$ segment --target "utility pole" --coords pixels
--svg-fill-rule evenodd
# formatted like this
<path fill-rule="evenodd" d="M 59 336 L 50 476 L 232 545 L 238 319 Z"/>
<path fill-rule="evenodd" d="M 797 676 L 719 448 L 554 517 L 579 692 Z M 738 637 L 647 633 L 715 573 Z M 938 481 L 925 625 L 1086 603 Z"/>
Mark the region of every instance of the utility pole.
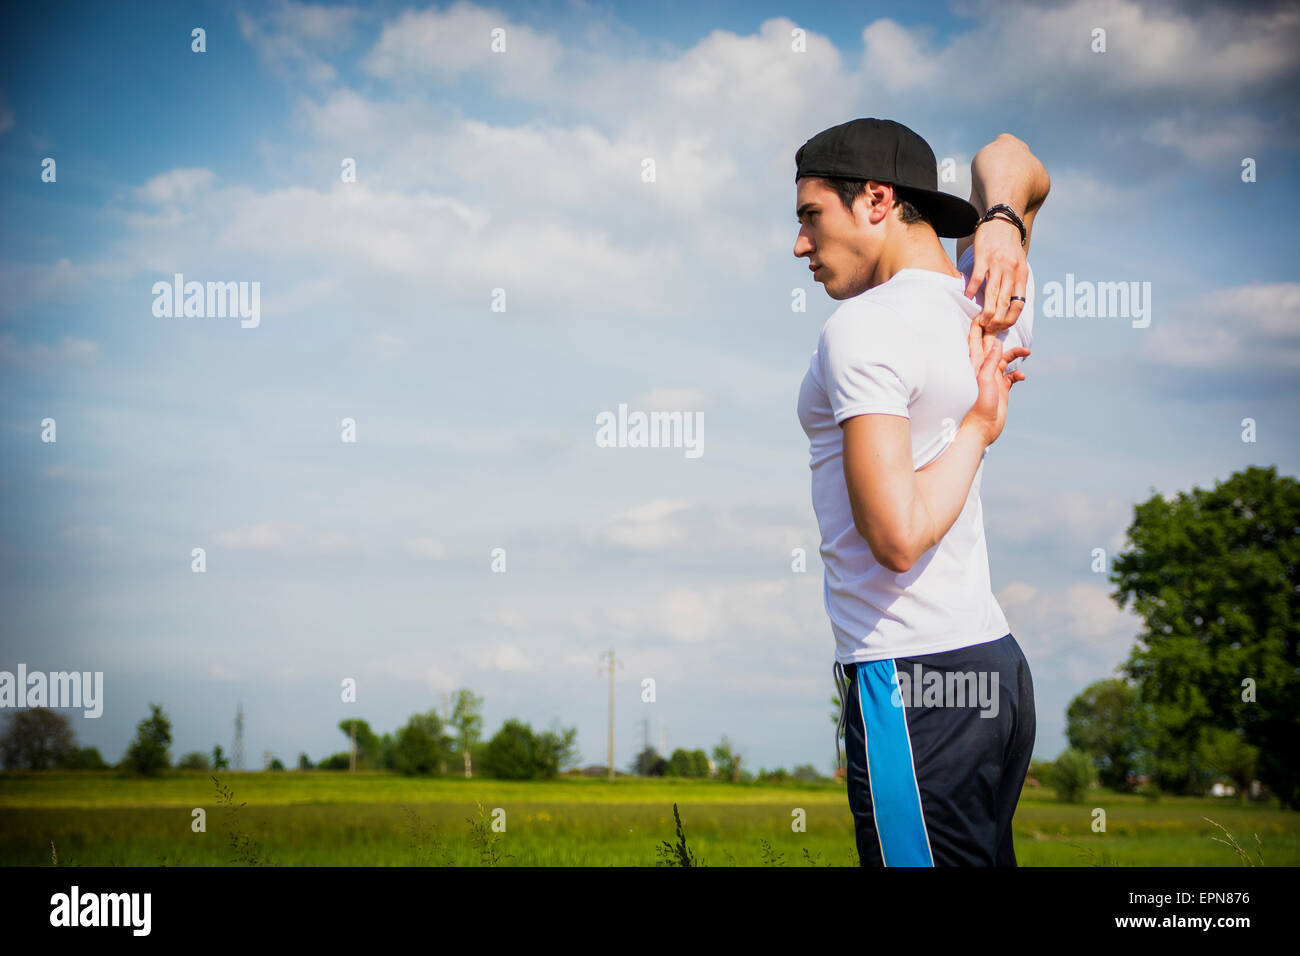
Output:
<path fill-rule="evenodd" d="M 609 733 L 608 756 L 608 777 L 611 781 L 615 779 L 614 758 L 614 672 L 616 666 L 622 666 L 622 662 L 615 662 L 615 651 L 611 648 L 607 655 L 601 654 L 602 659 L 608 656 L 609 666 Z M 603 673 L 603 667 L 597 674 Z"/>
<path fill-rule="evenodd" d="M 243 737 L 244 717 L 242 709 L 242 702 L 239 702 L 237 710 L 237 714 L 235 722 L 235 734 L 233 752 L 233 759 L 234 769 L 239 770 L 243 770 Z"/>

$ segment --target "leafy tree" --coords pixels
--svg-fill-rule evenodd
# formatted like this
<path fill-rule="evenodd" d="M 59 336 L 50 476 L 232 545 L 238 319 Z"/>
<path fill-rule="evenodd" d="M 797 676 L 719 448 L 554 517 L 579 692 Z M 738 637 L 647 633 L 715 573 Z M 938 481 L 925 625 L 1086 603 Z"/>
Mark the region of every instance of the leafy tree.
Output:
<path fill-rule="evenodd" d="M 1052 775 L 1053 769 L 1053 762 L 1036 759 L 1031 759 L 1026 776 L 1027 780 L 1031 778 L 1037 781 L 1042 787 L 1053 787 Z"/>
<path fill-rule="evenodd" d="M 215 744 L 212 753 L 212 769 L 219 770 L 227 769 L 229 766 L 229 759 L 225 757 L 222 747 L 218 744 Z"/>
<path fill-rule="evenodd" d="M 577 727 L 563 728 L 559 726 L 558 721 L 554 721 L 550 729 L 535 736 L 535 755 L 538 777 L 545 779 L 553 778 L 561 771 L 578 763 L 579 755 L 576 743 Z"/>
<path fill-rule="evenodd" d="M 151 715 L 141 720 L 137 726 L 136 736 L 124 756 L 123 765 L 126 769 L 148 776 L 156 775 L 170 766 L 171 724 L 160 705 L 150 703 Z"/>
<path fill-rule="evenodd" d="M 484 771 L 490 776 L 502 779 L 532 779 L 537 775 L 536 739 L 529 725 L 516 719 L 509 719 L 487 744 L 481 761 Z"/>
<path fill-rule="evenodd" d="M 666 776 L 683 777 L 688 778 L 694 776 L 694 763 L 691 752 L 683 748 L 676 748 L 668 759 L 668 764 L 665 770 Z"/>
<path fill-rule="evenodd" d="M 665 769 L 665 775 L 692 778 L 707 778 L 710 772 L 708 756 L 703 750 L 699 749 L 688 751 L 683 748 L 677 748 L 672 754 Z"/>
<path fill-rule="evenodd" d="M 1211 728 L 1205 732 L 1200 744 L 1198 754 L 1199 761 L 1217 775 L 1230 778 L 1242 802 L 1246 801 L 1251 783 L 1255 777 L 1259 760 L 1259 748 L 1246 743 L 1242 732 Z"/>
<path fill-rule="evenodd" d="M 708 754 L 702 749 L 698 748 L 691 752 L 692 773 L 691 776 L 698 778 L 707 778 L 711 771 Z"/>
<path fill-rule="evenodd" d="M 1072 748 L 1068 748 L 1058 756 L 1053 768 L 1053 784 L 1059 799 L 1065 802 L 1075 803 L 1081 800 L 1096 782 L 1096 769 L 1090 757 L 1081 751 Z"/>
<path fill-rule="evenodd" d="M 818 782 L 824 779 L 816 770 L 812 764 L 796 765 L 791 773 L 792 779 L 802 782 Z"/>
<path fill-rule="evenodd" d="M 442 763 L 450 749 L 451 741 L 444 729 L 442 719 L 434 709 L 426 713 L 413 715 L 405 726 L 399 730 L 393 748 L 393 769 L 407 775 L 422 774 L 426 775 L 438 773 Z"/>
<path fill-rule="evenodd" d="M 668 761 L 658 754 L 654 748 L 648 747 L 637 755 L 633 765 L 633 772 L 640 776 L 664 776 L 668 768 Z"/>
<path fill-rule="evenodd" d="M 201 752 L 196 751 L 188 753 L 181 757 L 177 764 L 178 769 L 197 770 L 206 770 L 210 769 L 210 762 L 208 756 Z"/>
<path fill-rule="evenodd" d="M 274 757 L 267 769 L 269 771 L 285 771 L 285 764 L 277 757 Z"/>
<path fill-rule="evenodd" d="M 474 695 L 470 690 L 462 688 L 455 692 L 453 708 L 449 723 L 455 730 L 454 748 L 462 757 L 466 778 L 472 777 L 472 750 L 479 743 L 482 733 L 483 719 L 481 713 L 484 698 Z"/>
<path fill-rule="evenodd" d="M 300 752 L 298 759 L 298 770 L 309 770 L 313 769 L 313 765 L 308 755 L 304 752 Z"/>
<path fill-rule="evenodd" d="M 355 725 L 357 758 L 357 769 L 382 769 L 385 765 L 385 751 L 383 739 L 376 735 L 365 720 L 355 719 L 345 719 L 339 722 L 339 729 L 350 742 L 353 725 Z"/>
<path fill-rule="evenodd" d="M 318 764 L 316 769 L 329 770 L 349 770 L 351 763 L 350 752 L 339 752 L 323 759 Z"/>
<path fill-rule="evenodd" d="M 6 769 L 52 769 L 72 758 L 76 752 L 71 724 L 66 716 L 48 708 L 18 708 L 7 715 L 7 726 L 4 734 L 0 739 L 0 750 Z"/>
<path fill-rule="evenodd" d="M 713 749 L 712 755 L 718 778 L 724 780 L 739 781 L 741 777 L 741 767 L 742 759 L 739 754 L 734 753 L 729 740 L 725 735 Z"/>
<path fill-rule="evenodd" d="M 96 747 L 86 747 L 84 748 L 77 748 L 63 761 L 59 765 L 61 769 L 82 770 L 96 770 L 107 769 L 108 765 Z"/>
<path fill-rule="evenodd" d="M 1131 778 L 1145 748 L 1149 727 L 1134 687 L 1123 680 L 1107 679 L 1092 683 L 1072 700 L 1067 709 L 1066 737 L 1070 746 L 1089 755 L 1097 768 L 1102 785 L 1124 793 L 1132 790 Z"/>
<path fill-rule="evenodd" d="M 1145 625 L 1125 665 L 1153 719 L 1148 758 L 1155 781 L 1165 792 L 1197 792 L 1214 771 L 1203 763 L 1203 739 L 1211 750 L 1219 746 L 1208 730 L 1240 731 L 1245 744 L 1258 748 L 1258 773 L 1290 809 L 1300 808 L 1300 615 L 1300 483 L 1269 468 L 1251 467 L 1206 490 L 1195 488 L 1167 502 L 1160 494 L 1137 506 L 1127 535 L 1133 547 L 1116 557 L 1110 580 L 1118 586 L 1112 596 L 1122 608 L 1130 601 Z"/>

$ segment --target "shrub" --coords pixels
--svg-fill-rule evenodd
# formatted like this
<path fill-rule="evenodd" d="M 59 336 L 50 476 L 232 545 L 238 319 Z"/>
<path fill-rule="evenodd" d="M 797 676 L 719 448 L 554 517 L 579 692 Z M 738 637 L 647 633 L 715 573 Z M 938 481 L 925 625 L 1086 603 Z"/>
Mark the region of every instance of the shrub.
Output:
<path fill-rule="evenodd" d="M 211 769 L 209 759 L 207 755 L 198 751 L 188 753 L 181 757 L 177 764 L 178 769 L 195 770 L 204 770 Z"/>
<path fill-rule="evenodd" d="M 1068 747 L 1055 761 L 1053 776 L 1053 785 L 1061 801 L 1072 803 L 1079 802 L 1095 784 L 1097 774 L 1091 758 L 1081 751 Z"/>

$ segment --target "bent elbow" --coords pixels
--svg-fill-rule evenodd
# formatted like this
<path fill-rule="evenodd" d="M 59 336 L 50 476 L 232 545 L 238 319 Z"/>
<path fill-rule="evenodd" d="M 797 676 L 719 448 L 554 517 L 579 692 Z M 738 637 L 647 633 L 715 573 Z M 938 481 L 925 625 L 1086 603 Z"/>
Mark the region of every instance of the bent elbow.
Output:
<path fill-rule="evenodd" d="M 877 540 L 878 536 L 869 536 L 864 529 L 858 526 L 859 533 L 867 543 L 875 560 L 884 567 L 895 573 L 904 573 L 911 569 L 913 562 L 906 549 L 895 542 L 888 542 Z"/>
<path fill-rule="evenodd" d="M 881 560 L 880 563 L 894 573 L 902 574 L 910 571 L 913 565 L 912 561 L 898 553 L 894 553 L 889 560 Z"/>

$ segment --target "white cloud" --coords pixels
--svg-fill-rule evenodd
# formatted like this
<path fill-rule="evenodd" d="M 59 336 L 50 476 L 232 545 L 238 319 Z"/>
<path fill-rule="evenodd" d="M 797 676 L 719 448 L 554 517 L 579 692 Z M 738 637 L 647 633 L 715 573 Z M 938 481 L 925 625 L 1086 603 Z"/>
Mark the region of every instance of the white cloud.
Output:
<path fill-rule="evenodd" d="M 1076 555 L 1079 571 L 1090 568 L 1092 548 L 1104 548 L 1110 556 L 1122 547 L 1125 531 L 1132 518 L 1131 502 L 1118 494 L 1101 496 L 1072 489 L 1060 489 L 1026 486 L 1021 484 L 993 485 L 986 483 L 980 492 L 984 506 L 986 533 L 990 541 L 1023 544 L 1033 541 L 1051 542 L 1063 554 Z"/>
<path fill-rule="evenodd" d="M 471 660 L 477 660 L 481 665 L 490 669 L 509 672 L 527 672 L 535 669 L 534 664 L 524 652 L 514 644 L 493 642 L 481 646 L 466 657 Z"/>
<path fill-rule="evenodd" d="M 340 553 L 352 549 L 357 544 L 354 540 L 346 535 L 333 532 L 315 534 L 312 540 L 312 546 L 317 553 L 330 554 Z"/>
<path fill-rule="evenodd" d="M 481 620 L 490 625 L 511 630 L 523 630 L 529 626 L 529 621 L 521 612 L 512 608 L 499 608 L 481 615 Z"/>
<path fill-rule="evenodd" d="M 281 550 L 287 548 L 296 537 L 299 529 L 292 525 L 273 523 L 264 523 L 226 531 L 217 532 L 214 536 L 217 543 L 223 547 L 240 550 Z"/>
<path fill-rule="evenodd" d="M 941 78 L 940 57 L 922 40 L 922 31 L 909 30 L 891 19 L 880 19 L 866 26 L 862 32 L 863 51 L 862 64 L 868 74 L 879 79 L 884 88 L 892 92 L 931 85 Z"/>
<path fill-rule="evenodd" d="M 135 190 L 136 197 L 145 202 L 160 206 L 164 206 L 175 203 L 192 201 L 199 193 L 210 191 L 215 184 L 215 175 L 211 170 L 204 168 L 174 168 L 151 178 L 142 186 Z"/>
<path fill-rule="evenodd" d="M 1013 581 L 997 592 L 995 596 L 1003 610 L 1025 604 L 1033 600 L 1038 594 L 1038 589 L 1028 582 L 1018 581 Z"/>
<path fill-rule="evenodd" d="M 1141 627 L 1141 620 L 1128 609 L 1121 610 L 1109 595 L 1112 589 L 1098 577 L 1098 581 L 1076 580 L 1060 588 L 1040 589 L 1029 586 L 1009 586 L 996 594 L 1015 639 L 1022 648 L 1035 674 L 1050 674 L 1065 670 L 1074 681 L 1082 683 L 1105 677 L 1124 661 Z"/>
<path fill-rule="evenodd" d="M 329 193 L 293 186 L 260 194 L 243 188 L 217 189 L 206 193 L 181 187 L 193 179 L 158 177 L 142 193 L 151 200 L 191 200 L 168 205 L 164 214 L 134 214 L 127 219 L 132 230 L 114 252 L 123 273 L 145 270 L 168 274 L 180 261 L 223 254 L 233 269 L 277 275 L 304 303 L 322 296 L 321 272 L 336 279 L 402 279 L 431 294 L 479 303 L 486 313 L 493 288 L 506 289 L 508 310 L 570 307 L 592 313 L 646 313 L 667 309 L 671 289 L 663 279 L 680 273 L 680 251 L 670 246 L 622 248 L 605 229 L 572 227 L 559 222 L 493 222 L 489 211 L 449 197 L 375 190 L 362 184 L 336 184 Z M 627 288 L 638 289 L 638 296 L 626 296 Z"/>
<path fill-rule="evenodd" d="M 863 66 L 868 88 L 950 96 L 959 100 L 982 100 L 1005 91 L 1032 91 L 1038 98 L 1050 92 L 1069 93 L 1083 86 L 1095 97 L 1120 98 L 1142 92 L 1177 98 L 1190 104 L 1232 103 L 1246 91 L 1284 79 L 1295 72 L 1294 50 L 1300 45 L 1300 10 L 1293 6 L 1255 12 L 1207 9 L 1194 15 L 1172 7 L 1147 5 L 1131 0 L 1076 0 L 1068 3 L 981 2 L 972 6 L 975 28 L 957 33 L 946 45 L 931 47 L 927 42 L 928 27 L 904 28 L 890 21 L 877 21 L 863 30 L 866 49 Z M 1093 30 L 1106 30 L 1106 52 L 1092 52 Z M 978 69 L 980 83 L 962 83 L 963 74 Z"/>
<path fill-rule="evenodd" d="M 236 13 L 241 35 L 257 52 L 262 62 L 276 75 L 286 77 L 299 73 L 310 82 L 316 84 L 329 83 L 337 78 L 336 70 L 325 57 L 343 48 L 352 40 L 355 25 L 362 13 L 355 7 L 318 5 L 281 0 L 253 16 L 242 10 Z"/>
<path fill-rule="evenodd" d="M 384 360 L 391 360 L 399 358 L 407 353 L 409 347 L 407 341 L 400 336 L 388 331 L 380 331 L 371 337 L 371 344 L 377 357 Z"/>
<path fill-rule="evenodd" d="M 84 284 L 92 270 L 74 264 L 64 256 L 51 263 L 6 261 L 0 263 L 0 313 L 16 313 L 35 302 L 68 301 L 84 293 Z M 31 357 L 40 360 L 50 357 L 39 351 Z"/>
<path fill-rule="evenodd" d="M 0 336 L 0 360 L 31 368 L 43 366 L 53 363 L 74 362 L 82 363 L 97 361 L 101 348 L 97 342 L 64 335 L 55 346 L 42 343 L 35 343 L 25 346 L 18 343 L 12 335 Z"/>
<path fill-rule="evenodd" d="M 1250 113 L 1211 114 L 1189 107 L 1176 116 L 1164 116 L 1150 122 L 1142 133 L 1142 138 L 1148 142 L 1172 148 L 1194 162 L 1237 165 L 1246 157 L 1260 158 L 1255 154 L 1268 144 L 1274 144 L 1290 133 Z"/>
<path fill-rule="evenodd" d="M 406 541 L 406 550 L 414 556 L 422 558 L 442 558 L 446 556 L 446 550 L 440 541 L 430 538 L 417 538 Z"/>
<path fill-rule="evenodd" d="M 64 529 L 61 535 L 63 539 L 77 545 L 103 545 L 111 541 L 114 536 L 110 525 L 98 525 L 92 526 L 74 525 Z"/>
<path fill-rule="evenodd" d="M 587 531 L 585 536 L 589 542 L 604 543 L 633 550 L 658 550 L 680 545 L 685 541 L 686 527 L 676 518 L 690 506 L 686 501 L 670 499 L 656 499 L 641 505 L 635 506 L 613 516 L 601 526 Z"/>
<path fill-rule="evenodd" d="M 764 642 L 775 641 L 778 645 L 802 641 L 808 623 L 790 600 L 792 582 L 768 579 L 699 587 L 675 587 L 633 606 L 610 608 L 606 612 L 614 625 L 630 632 L 645 631 L 683 644 L 713 642 L 718 647 L 727 647 L 738 640 L 755 652 Z"/>
<path fill-rule="evenodd" d="M 707 395 L 703 390 L 692 388 L 658 388 L 634 397 L 628 404 L 631 409 L 647 411 L 691 411 L 702 410 L 707 404 Z"/>
<path fill-rule="evenodd" d="M 505 91 L 532 92 L 548 86 L 565 51 L 558 39 L 511 20 L 502 12 L 458 0 L 445 10 L 404 11 L 384 26 L 377 43 L 362 65 L 375 77 L 400 80 L 432 76 L 444 81 L 465 74 L 472 74 Z M 494 52 L 492 48 L 496 30 L 504 30 L 504 52 Z"/>
<path fill-rule="evenodd" d="M 1143 357 L 1153 362 L 1182 369 L 1300 369 L 1300 282 L 1254 284 L 1218 290 L 1206 294 L 1190 307 L 1182 310 L 1176 323 L 1153 324 L 1144 340 Z"/>

